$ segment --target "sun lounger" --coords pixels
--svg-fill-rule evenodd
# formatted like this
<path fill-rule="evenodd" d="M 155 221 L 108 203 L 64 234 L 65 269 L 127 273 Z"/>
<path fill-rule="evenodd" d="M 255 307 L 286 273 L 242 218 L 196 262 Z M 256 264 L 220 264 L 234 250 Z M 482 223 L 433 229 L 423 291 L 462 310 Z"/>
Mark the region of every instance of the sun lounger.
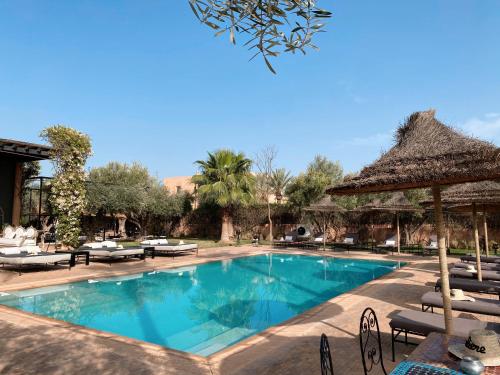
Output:
<path fill-rule="evenodd" d="M 111 247 L 95 248 L 84 245 L 78 249 L 88 251 L 91 258 L 102 258 L 113 259 L 135 257 L 140 259 L 145 260 L 145 255 L 144 248 L 140 247 L 136 247 L 114 248 Z"/>
<path fill-rule="evenodd" d="M 481 263 L 481 269 L 484 270 L 500 271 L 500 264 L 492 263 Z M 466 268 L 472 264 L 470 263 L 456 262 L 453 266 L 453 268 Z"/>
<path fill-rule="evenodd" d="M 477 272 L 469 272 L 462 268 L 453 268 L 449 271 L 451 277 L 471 278 L 473 279 L 477 278 Z M 482 280 L 500 281 L 500 271 L 496 271 L 482 270 Z"/>
<path fill-rule="evenodd" d="M 56 265 L 61 262 L 68 262 L 71 269 L 71 254 L 57 254 L 44 252 L 40 252 L 37 254 L 29 254 L 24 252 L 17 254 L 0 254 L 0 263 L 3 265 L 9 265 L 14 266 L 19 269 L 19 275 L 21 266 L 38 265 L 45 265 L 52 264 Z"/>
<path fill-rule="evenodd" d="M 479 281 L 475 279 L 457 278 L 449 278 L 450 288 L 455 289 L 460 289 L 464 291 L 477 293 L 492 294 L 500 296 L 500 283 L 493 281 Z M 435 291 L 438 292 L 441 290 L 441 279 L 438 279 L 435 285 Z"/>
<path fill-rule="evenodd" d="M 420 336 L 426 336 L 432 332 L 445 333 L 444 315 L 412 310 L 405 310 L 398 312 L 392 316 L 389 324 L 392 330 L 392 359 L 395 360 L 395 342 L 416 345 L 416 344 L 408 341 L 408 334 Z M 486 329 L 495 331 L 496 333 L 500 333 L 500 324 L 496 323 L 462 318 L 453 318 L 453 325 L 452 335 L 460 337 L 467 338 L 471 330 L 476 329 Z M 402 332 L 405 336 L 404 341 L 397 339 Z"/>
<path fill-rule="evenodd" d="M 146 251 L 150 251 L 153 258 L 157 255 L 163 254 L 164 255 L 170 255 L 174 257 L 179 254 L 192 252 L 196 252 L 196 255 L 198 255 L 198 244 L 185 244 L 181 243 L 175 244 L 171 243 L 167 245 L 153 245 L 155 246 L 147 245 L 143 245 L 143 247 Z"/>
<path fill-rule="evenodd" d="M 487 257 L 485 256 L 481 256 L 481 262 L 484 263 L 495 263 L 500 264 L 500 256 L 491 256 Z M 467 255 L 468 256 L 463 256 L 460 258 L 462 262 L 476 262 L 476 258 L 475 256 Z"/>
<path fill-rule="evenodd" d="M 461 300 L 452 300 L 452 310 L 481 314 L 496 316 L 500 316 L 500 301 L 491 299 L 475 298 L 475 301 Z M 429 311 L 433 312 L 434 307 L 442 308 L 443 306 L 442 294 L 439 292 L 427 292 L 421 297 L 422 311 L 426 312 Z"/>

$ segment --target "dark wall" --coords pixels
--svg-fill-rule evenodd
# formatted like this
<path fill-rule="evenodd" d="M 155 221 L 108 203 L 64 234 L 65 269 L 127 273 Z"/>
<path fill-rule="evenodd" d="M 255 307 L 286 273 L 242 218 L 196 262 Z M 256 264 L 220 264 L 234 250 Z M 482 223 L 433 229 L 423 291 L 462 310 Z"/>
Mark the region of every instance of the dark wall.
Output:
<path fill-rule="evenodd" d="M 13 194 L 15 171 L 15 161 L 9 157 L 0 156 L 0 225 L 11 222 L 12 214 Z"/>

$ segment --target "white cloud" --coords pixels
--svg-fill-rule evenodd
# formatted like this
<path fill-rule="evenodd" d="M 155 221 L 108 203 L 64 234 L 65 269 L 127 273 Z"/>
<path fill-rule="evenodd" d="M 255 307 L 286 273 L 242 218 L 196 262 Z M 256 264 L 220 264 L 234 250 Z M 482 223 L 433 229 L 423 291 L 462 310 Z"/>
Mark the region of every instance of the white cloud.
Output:
<path fill-rule="evenodd" d="M 461 127 L 465 132 L 470 134 L 476 137 L 491 141 L 495 143 L 500 143 L 500 113 L 488 113 L 483 116 L 483 118 L 472 118 L 465 122 Z"/>

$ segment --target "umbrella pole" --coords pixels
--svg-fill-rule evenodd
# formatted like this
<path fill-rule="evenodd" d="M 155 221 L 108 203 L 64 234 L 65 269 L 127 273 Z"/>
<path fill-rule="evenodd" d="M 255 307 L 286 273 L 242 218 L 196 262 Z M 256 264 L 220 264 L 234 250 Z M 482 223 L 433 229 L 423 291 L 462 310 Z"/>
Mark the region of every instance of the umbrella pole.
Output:
<path fill-rule="evenodd" d="M 489 254 L 489 247 L 488 230 L 487 219 L 486 215 L 486 211 L 483 211 L 483 223 L 484 231 L 485 245 L 485 249 L 486 255 L 488 258 Z"/>
<path fill-rule="evenodd" d="M 324 219 L 323 232 L 323 251 L 326 251 L 326 240 L 327 232 L 326 234 L 327 226 L 327 218 L 325 215 Z"/>
<path fill-rule="evenodd" d="M 477 272 L 477 277 L 478 281 L 482 281 L 481 259 L 480 249 L 479 238 L 478 230 L 477 215 L 477 208 L 476 203 L 472 203 L 472 216 L 473 226 L 474 238 L 476 254 Z"/>
<path fill-rule="evenodd" d="M 397 250 L 399 256 L 400 254 L 400 225 L 399 216 L 399 212 L 396 212 L 396 223 L 397 235 Z"/>
<path fill-rule="evenodd" d="M 446 335 L 451 335 L 453 330 L 452 325 L 452 311 L 450 293 L 449 279 L 448 266 L 445 242 L 443 216 L 441 198 L 441 187 L 436 185 L 432 187 L 433 198 L 435 210 L 435 221 L 439 252 L 441 284 L 441 288 L 443 300 L 444 315 Z"/>

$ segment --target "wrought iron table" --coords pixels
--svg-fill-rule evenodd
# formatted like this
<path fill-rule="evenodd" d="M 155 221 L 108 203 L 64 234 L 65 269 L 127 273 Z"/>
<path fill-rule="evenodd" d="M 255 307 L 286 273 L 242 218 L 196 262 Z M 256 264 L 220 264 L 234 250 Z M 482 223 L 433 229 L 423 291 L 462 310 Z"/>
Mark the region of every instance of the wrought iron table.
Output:
<path fill-rule="evenodd" d="M 453 336 L 449 336 L 439 333 L 431 333 L 414 351 L 407 360 L 400 363 L 391 373 L 391 375 L 402 375 L 406 374 L 417 375 L 423 374 L 428 375 L 443 375 L 447 374 L 452 375 L 459 374 L 463 374 L 459 368 L 460 360 L 448 352 L 448 345 L 455 344 L 465 343 L 465 339 Z M 486 367 L 483 375 L 500 375 L 500 365 L 493 367 Z"/>

